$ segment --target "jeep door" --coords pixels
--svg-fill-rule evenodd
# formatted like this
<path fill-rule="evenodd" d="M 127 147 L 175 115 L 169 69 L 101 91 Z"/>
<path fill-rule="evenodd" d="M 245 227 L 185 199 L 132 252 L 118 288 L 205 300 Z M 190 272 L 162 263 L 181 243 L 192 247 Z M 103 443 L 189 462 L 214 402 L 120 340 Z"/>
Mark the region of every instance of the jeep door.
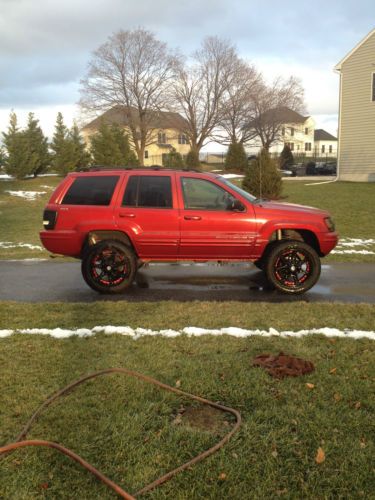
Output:
<path fill-rule="evenodd" d="M 175 191 L 175 174 L 160 172 L 153 174 L 129 174 L 125 182 L 120 202 L 116 210 L 116 220 L 118 227 L 128 235 L 132 241 L 140 258 L 166 259 L 171 258 L 176 258 L 178 253 L 179 231 L 179 216 Z"/>
<path fill-rule="evenodd" d="M 235 259 L 248 259 L 255 242 L 256 234 L 256 223 L 254 210 L 251 204 L 239 200 L 239 196 L 226 189 L 220 183 L 189 174 L 179 177 L 179 191 L 181 222 L 181 230 L 179 254 L 180 258 Z M 243 202 L 243 210 L 233 209 L 235 200 Z"/>

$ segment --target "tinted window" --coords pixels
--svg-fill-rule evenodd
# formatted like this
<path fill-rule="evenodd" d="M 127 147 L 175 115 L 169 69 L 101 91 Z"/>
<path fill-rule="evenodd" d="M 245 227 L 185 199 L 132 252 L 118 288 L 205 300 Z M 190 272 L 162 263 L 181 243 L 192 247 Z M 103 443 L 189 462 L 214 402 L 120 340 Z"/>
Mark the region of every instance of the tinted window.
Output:
<path fill-rule="evenodd" d="M 109 206 L 114 190 L 120 176 L 93 176 L 91 177 L 77 177 L 72 184 L 65 195 L 62 204 L 77 205 L 92 205 Z"/>
<path fill-rule="evenodd" d="M 202 179 L 192 178 L 182 178 L 182 188 L 183 192 L 185 209 L 222 210 L 228 210 L 233 202 L 234 198 L 230 193 L 213 183 Z"/>
<path fill-rule="evenodd" d="M 149 207 L 158 208 L 172 208 L 172 201 L 171 178 L 168 176 L 130 176 L 126 188 L 123 200 L 123 206 Z"/>

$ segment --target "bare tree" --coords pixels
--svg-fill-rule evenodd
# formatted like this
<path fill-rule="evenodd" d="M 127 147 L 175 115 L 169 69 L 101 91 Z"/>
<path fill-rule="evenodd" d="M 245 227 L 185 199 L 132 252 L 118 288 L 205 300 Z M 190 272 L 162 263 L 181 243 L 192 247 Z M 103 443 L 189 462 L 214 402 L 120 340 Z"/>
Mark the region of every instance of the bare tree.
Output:
<path fill-rule="evenodd" d="M 290 118 L 291 112 L 303 112 L 304 108 L 304 91 L 299 80 L 294 77 L 285 80 L 279 77 L 270 86 L 264 85 L 259 87 L 257 92 L 254 94 L 253 107 L 254 118 L 246 125 L 247 134 L 251 135 L 259 140 L 263 148 L 269 150 L 272 144 L 279 141 L 282 136 L 282 129 L 284 124 L 290 122 Z"/>
<path fill-rule="evenodd" d="M 167 48 L 166 44 L 156 39 L 155 35 L 149 31 L 140 28 L 133 31 L 120 31 L 109 37 L 107 41 L 94 52 L 93 57 L 89 64 L 87 75 L 81 82 L 81 97 L 80 104 L 83 111 L 87 113 L 102 112 L 119 105 L 124 115 L 124 124 L 129 128 L 131 141 L 137 154 L 140 165 L 143 165 L 145 148 L 155 140 L 155 130 L 158 125 L 158 116 L 163 109 L 169 108 L 169 102 L 171 94 L 170 87 L 179 63 L 179 58 Z"/>
<path fill-rule="evenodd" d="M 238 59 L 235 49 L 229 41 L 220 39 L 216 37 L 207 37 L 203 42 L 201 48 L 193 54 L 191 62 L 180 68 L 174 87 L 174 93 L 177 109 L 185 118 L 187 122 L 186 134 L 193 152 L 198 154 L 203 145 L 212 138 L 214 130 L 218 125 L 222 117 L 224 95 L 233 78 Z"/>
<path fill-rule="evenodd" d="M 257 95 L 264 87 L 262 75 L 257 71 L 255 67 L 240 59 L 238 59 L 234 65 L 234 70 L 230 77 L 227 87 L 224 93 L 222 105 L 221 118 L 218 128 L 218 135 L 214 138 L 218 142 L 227 145 L 248 142 L 255 137 L 256 132 L 247 126 L 255 117 L 255 102 Z"/>

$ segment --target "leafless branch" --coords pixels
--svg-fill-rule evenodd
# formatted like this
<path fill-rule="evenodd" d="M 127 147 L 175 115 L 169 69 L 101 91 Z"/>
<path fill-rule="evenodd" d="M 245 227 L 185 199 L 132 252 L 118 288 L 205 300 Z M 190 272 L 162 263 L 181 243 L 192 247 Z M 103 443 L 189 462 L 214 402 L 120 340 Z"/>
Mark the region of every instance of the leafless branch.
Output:
<path fill-rule="evenodd" d="M 133 31 L 120 31 L 109 37 L 107 41 L 95 51 L 88 67 L 87 75 L 81 82 L 81 94 L 80 105 L 83 112 L 94 114 L 102 113 L 115 106 L 121 106 L 124 114 L 124 121 L 129 127 L 131 140 L 138 156 L 141 166 L 143 162 L 145 147 L 153 141 L 158 113 L 170 107 L 171 91 L 171 86 L 180 64 L 179 56 L 168 49 L 166 44 L 156 39 L 154 34 L 144 29 L 140 28 Z"/>

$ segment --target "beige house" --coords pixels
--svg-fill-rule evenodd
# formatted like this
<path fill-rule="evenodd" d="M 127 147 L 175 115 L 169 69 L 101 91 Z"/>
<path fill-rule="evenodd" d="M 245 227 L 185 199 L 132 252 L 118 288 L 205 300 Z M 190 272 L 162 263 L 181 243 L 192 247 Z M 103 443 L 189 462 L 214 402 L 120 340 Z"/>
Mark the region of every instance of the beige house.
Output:
<path fill-rule="evenodd" d="M 158 165 L 162 165 L 163 159 L 163 155 L 167 154 L 174 149 L 184 157 L 189 151 L 190 147 L 185 131 L 186 129 L 186 122 L 184 118 L 177 113 L 171 112 L 159 112 L 151 122 L 150 138 L 149 143 L 145 148 L 144 163 L 145 166 Z M 98 131 L 102 121 L 110 125 L 114 123 L 124 128 L 125 130 L 130 132 L 128 122 L 127 115 L 124 111 L 124 106 L 119 105 L 112 108 L 93 120 L 82 128 L 81 132 L 86 144 L 90 145 L 90 137 Z M 136 114 L 136 109 L 130 109 L 130 113 Z M 128 132 L 130 142 L 131 144 L 131 134 Z"/>
<path fill-rule="evenodd" d="M 314 148 L 315 156 L 320 157 L 333 158 L 337 158 L 337 138 L 332 135 L 326 131 L 322 129 L 316 129 L 314 132 Z"/>
<path fill-rule="evenodd" d="M 334 67 L 340 75 L 339 141 L 338 154 L 338 174 L 340 180 L 361 181 L 375 181 L 375 28 L 361 41 Z"/>
<path fill-rule="evenodd" d="M 297 112 L 285 107 L 278 109 L 278 122 L 283 124 L 281 130 L 281 135 L 279 141 L 270 148 L 270 153 L 281 153 L 285 143 L 289 146 L 293 154 L 299 154 L 307 156 L 314 156 L 314 140 L 315 120 L 310 116 L 303 116 Z"/>

